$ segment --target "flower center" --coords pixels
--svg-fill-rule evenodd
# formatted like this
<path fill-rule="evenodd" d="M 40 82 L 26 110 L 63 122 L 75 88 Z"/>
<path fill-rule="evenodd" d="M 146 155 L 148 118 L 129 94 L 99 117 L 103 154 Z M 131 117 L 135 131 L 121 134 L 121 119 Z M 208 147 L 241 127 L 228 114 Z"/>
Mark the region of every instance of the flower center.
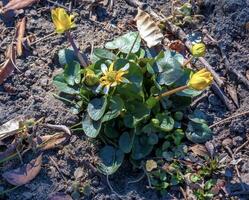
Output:
<path fill-rule="evenodd" d="M 112 72 L 108 72 L 106 75 L 108 81 L 111 82 L 115 82 L 116 80 L 117 72 L 115 71 L 111 71 Z"/>

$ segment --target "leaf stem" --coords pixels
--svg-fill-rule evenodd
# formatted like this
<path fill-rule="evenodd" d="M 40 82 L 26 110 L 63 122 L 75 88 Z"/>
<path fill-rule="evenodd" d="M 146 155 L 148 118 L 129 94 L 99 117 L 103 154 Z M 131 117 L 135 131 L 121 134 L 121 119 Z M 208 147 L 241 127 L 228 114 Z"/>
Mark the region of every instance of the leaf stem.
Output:
<path fill-rule="evenodd" d="M 160 95 L 156 97 L 154 97 L 158 100 L 159 100 L 163 97 L 169 96 L 175 93 L 179 92 L 183 90 L 188 89 L 188 86 L 186 85 L 182 86 L 181 86 L 177 88 L 173 89 L 163 93 Z"/>
<path fill-rule="evenodd" d="M 81 53 L 80 53 L 78 48 L 75 43 L 73 39 L 70 31 L 67 31 L 66 34 L 68 40 L 72 46 L 75 54 L 79 60 L 80 64 L 84 67 L 87 67 L 88 66 L 88 62 L 86 56 L 84 59 L 83 57 Z"/>

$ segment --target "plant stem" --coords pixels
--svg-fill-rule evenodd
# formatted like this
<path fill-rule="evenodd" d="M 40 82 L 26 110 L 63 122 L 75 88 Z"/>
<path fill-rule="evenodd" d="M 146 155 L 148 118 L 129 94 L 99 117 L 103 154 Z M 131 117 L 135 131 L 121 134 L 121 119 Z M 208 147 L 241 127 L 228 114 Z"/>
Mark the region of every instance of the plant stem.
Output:
<path fill-rule="evenodd" d="M 182 67 L 186 67 L 194 58 L 194 56 L 191 56 L 183 65 Z"/>
<path fill-rule="evenodd" d="M 84 67 L 87 67 L 88 65 L 88 63 L 87 58 L 83 58 L 82 54 L 80 53 L 78 48 L 75 43 L 69 30 L 68 32 L 67 30 L 66 35 L 68 40 L 72 46 L 75 54 L 79 60 L 80 64 Z"/>
<path fill-rule="evenodd" d="M 163 93 L 155 98 L 158 100 L 159 100 L 163 97 L 169 96 L 177 92 L 179 92 L 183 90 L 188 89 L 188 87 L 186 84 L 185 86 L 181 86 L 177 88 L 171 90 Z"/>
<path fill-rule="evenodd" d="M 137 40 L 139 36 L 139 33 L 137 33 L 137 35 L 131 47 L 131 48 L 126 56 L 126 60 L 132 51 Z"/>

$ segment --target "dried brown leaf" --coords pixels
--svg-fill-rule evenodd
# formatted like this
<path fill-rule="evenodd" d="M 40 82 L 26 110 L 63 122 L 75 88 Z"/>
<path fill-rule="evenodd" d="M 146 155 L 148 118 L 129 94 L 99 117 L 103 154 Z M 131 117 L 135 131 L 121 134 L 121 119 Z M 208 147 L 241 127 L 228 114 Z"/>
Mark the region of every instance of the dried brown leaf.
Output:
<path fill-rule="evenodd" d="M 32 160 L 27 164 L 26 164 L 19 168 L 5 172 L 2 175 L 5 180 L 11 184 L 16 186 L 20 186 L 25 184 L 29 182 L 35 178 L 39 173 L 41 169 L 42 159 L 42 154 L 37 157 L 37 158 Z"/>
<path fill-rule="evenodd" d="M 31 5 L 36 2 L 40 1 L 38 0 L 10 0 L 12 1 L 8 1 L 10 2 L 4 6 L 2 10 L 4 11 L 2 12 L 6 12 L 12 10 L 16 10 L 24 8 Z"/>
<path fill-rule="evenodd" d="M 205 157 L 209 155 L 209 154 L 205 146 L 204 145 L 196 144 L 194 145 L 193 146 L 189 148 L 195 155 Z"/>
<path fill-rule="evenodd" d="M 16 57 L 16 50 L 13 44 L 11 44 L 6 54 L 6 58 L 7 58 L 5 62 L 4 62 L 2 66 L 0 66 L 0 84 L 2 84 L 10 75 L 13 71 L 15 67 Z"/>
<path fill-rule="evenodd" d="M 0 140 L 2 140 L 17 133 L 20 127 L 20 122 L 24 120 L 24 117 L 22 116 L 20 116 L 16 118 L 10 120 L 4 124 L 0 126 Z"/>
<path fill-rule="evenodd" d="M 26 17 L 25 17 L 23 18 L 22 19 L 22 20 L 18 22 L 17 27 L 17 42 L 16 46 L 17 50 L 17 55 L 20 56 L 22 55 L 23 51 L 23 44 L 22 44 L 25 33 L 26 23 Z"/>
<path fill-rule="evenodd" d="M 50 198 L 49 196 L 48 200 L 72 200 L 72 197 L 69 195 L 62 193 L 57 193 L 53 194 Z"/>
<path fill-rule="evenodd" d="M 135 18 L 138 30 L 142 39 L 144 39 L 147 44 L 148 47 L 150 48 L 159 44 L 160 44 L 163 38 L 163 34 L 162 34 L 160 29 L 157 25 L 152 19 L 150 15 L 139 8 L 138 7 L 138 12 Z"/>
<path fill-rule="evenodd" d="M 182 52 L 186 51 L 186 48 L 184 43 L 180 40 L 177 40 L 170 42 L 169 46 L 168 44 L 169 49 L 173 50 L 177 52 Z"/>
<path fill-rule="evenodd" d="M 46 150 L 58 147 L 58 146 L 63 144 L 68 140 L 69 136 L 68 134 L 64 133 L 56 133 L 52 135 L 48 135 L 42 136 L 38 138 L 34 139 L 36 143 L 38 143 L 40 149 L 42 150 Z"/>

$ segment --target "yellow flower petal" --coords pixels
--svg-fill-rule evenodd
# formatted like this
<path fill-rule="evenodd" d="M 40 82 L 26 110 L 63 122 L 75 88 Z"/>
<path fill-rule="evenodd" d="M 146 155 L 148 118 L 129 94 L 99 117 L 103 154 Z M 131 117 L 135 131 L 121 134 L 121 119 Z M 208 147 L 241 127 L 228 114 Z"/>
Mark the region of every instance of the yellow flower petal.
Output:
<path fill-rule="evenodd" d="M 189 87 L 196 90 L 203 90 L 211 84 L 213 80 L 212 74 L 206 69 L 205 68 L 195 73 L 191 76 L 189 81 L 188 84 Z"/>

